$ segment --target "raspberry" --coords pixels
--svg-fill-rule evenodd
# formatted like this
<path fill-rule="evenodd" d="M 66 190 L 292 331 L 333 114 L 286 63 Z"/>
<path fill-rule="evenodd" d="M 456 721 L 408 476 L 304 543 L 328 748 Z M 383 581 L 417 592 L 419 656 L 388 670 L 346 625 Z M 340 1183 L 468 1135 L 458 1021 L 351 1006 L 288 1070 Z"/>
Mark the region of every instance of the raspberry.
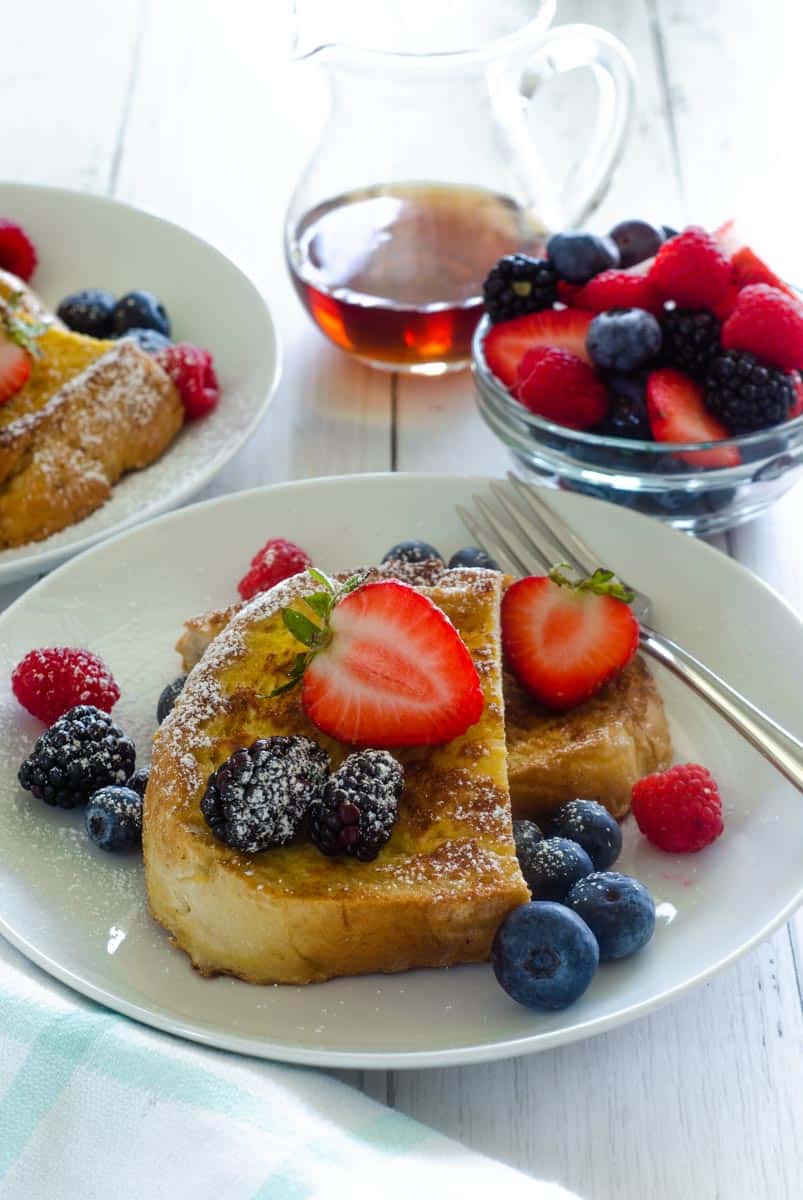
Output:
<path fill-rule="evenodd" d="M 26 282 L 31 278 L 37 265 L 37 255 L 34 245 L 22 227 L 9 220 L 0 218 L 0 268 L 10 272 Z"/>
<path fill-rule="evenodd" d="M 519 401 L 531 411 L 544 418 L 574 429 L 587 429 L 597 424 L 607 415 L 608 401 L 606 389 L 591 367 L 569 351 L 552 347 L 540 347 L 527 351 L 519 365 L 514 393 Z"/>
<path fill-rule="evenodd" d="M 757 284 L 742 288 L 735 308 L 722 327 L 722 344 L 725 349 L 750 351 L 769 365 L 788 370 L 803 368 L 803 306 L 780 290 L 765 284 Z"/>
<path fill-rule="evenodd" d="M 188 343 L 183 342 L 164 348 L 154 356 L 156 360 L 172 379 L 181 397 L 187 419 L 192 420 L 205 416 L 216 408 L 219 400 L 219 386 L 211 354 L 206 350 Z"/>
<path fill-rule="evenodd" d="M 656 295 L 648 278 L 644 273 L 613 269 L 602 273 L 594 277 L 575 294 L 572 303 L 575 307 L 598 313 L 613 308 L 639 308 L 644 309 L 656 315 L 662 311 L 662 303 Z"/>
<path fill-rule="evenodd" d="M 67 647 L 33 649 L 15 667 L 11 677 L 12 689 L 19 702 L 34 716 L 49 725 L 70 709 L 78 705 L 91 705 L 109 713 L 120 696 L 120 690 L 107 665 L 96 655 L 86 650 Z"/>
<path fill-rule="evenodd" d="M 652 844 L 670 853 L 686 853 L 699 851 L 719 837 L 723 831 L 722 806 L 717 784 L 707 769 L 697 764 L 682 764 L 661 773 L 650 775 L 636 782 L 632 791 L 632 811 L 640 830 Z"/>
<path fill-rule="evenodd" d="M 697 308 L 714 308 L 727 292 L 731 278 L 729 262 L 712 236 L 700 227 L 689 227 L 677 236 L 665 242 L 660 248 L 647 277 L 651 286 L 663 300 L 674 300 L 680 307 Z"/>
<path fill-rule="evenodd" d="M 252 557 L 249 570 L 238 583 L 238 590 L 243 600 L 248 600 L 259 593 L 268 590 L 276 584 L 301 572 L 311 565 L 311 559 L 300 547 L 283 538 L 274 538 L 268 540 L 262 548 Z"/>

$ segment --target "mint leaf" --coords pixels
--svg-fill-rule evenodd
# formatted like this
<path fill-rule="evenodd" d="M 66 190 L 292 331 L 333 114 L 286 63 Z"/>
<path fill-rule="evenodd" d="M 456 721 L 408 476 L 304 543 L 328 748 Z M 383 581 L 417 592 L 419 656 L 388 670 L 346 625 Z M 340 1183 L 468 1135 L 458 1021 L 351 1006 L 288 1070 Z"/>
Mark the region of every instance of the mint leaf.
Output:
<path fill-rule="evenodd" d="M 549 573 L 549 578 L 558 585 L 580 592 L 589 592 L 602 596 L 610 596 L 625 603 L 630 604 L 635 597 L 635 592 L 622 583 L 611 570 L 604 568 L 597 568 L 589 578 L 571 578 L 563 572 L 572 570 L 568 564 L 561 563 L 552 567 Z"/>
<path fill-rule="evenodd" d="M 315 582 L 326 589 L 327 592 L 334 593 L 335 589 L 334 583 L 325 573 L 314 567 L 310 566 L 308 569 L 308 573 Z"/>
<path fill-rule="evenodd" d="M 333 598 L 331 594 L 327 592 L 318 592 L 304 598 L 306 602 L 321 619 L 325 621 L 328 617 L 331 611 L 333 603 Z"/>
<path fill-rule="evenodd" d="M 282 610 L 282 619 L 285 626 L 296 639 L 308 647 L 312 647 L 318 644 L 322 630 L 301 613 L 292 608 L 286 608 Z"/>

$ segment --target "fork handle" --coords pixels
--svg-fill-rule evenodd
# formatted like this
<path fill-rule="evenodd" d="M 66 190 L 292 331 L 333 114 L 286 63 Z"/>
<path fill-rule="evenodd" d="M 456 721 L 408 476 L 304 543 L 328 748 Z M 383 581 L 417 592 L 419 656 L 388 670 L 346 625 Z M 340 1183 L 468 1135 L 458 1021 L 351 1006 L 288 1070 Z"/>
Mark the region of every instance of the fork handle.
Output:
<path fill-rule="evenodd" d="M 641 647 L 649 655 L 661 663 L 699 695 L 727 721 L 799 790 L 803 792 L 803 743 L 770 718 L 704 664 L 666 636 L 642 624 L 641 629 Z"/>

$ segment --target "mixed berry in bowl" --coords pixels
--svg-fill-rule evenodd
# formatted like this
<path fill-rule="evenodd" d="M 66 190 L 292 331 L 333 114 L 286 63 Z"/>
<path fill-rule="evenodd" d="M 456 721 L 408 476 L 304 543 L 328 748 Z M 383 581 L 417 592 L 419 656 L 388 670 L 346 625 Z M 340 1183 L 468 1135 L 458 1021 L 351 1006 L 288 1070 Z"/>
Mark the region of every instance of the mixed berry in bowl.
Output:
<path fill-rule="evenodd" d="M 642 221 L 624 221 L 604 237 L 576 231 L 552 235 L 543 260 L 508 255 L 493 267 L 485 281 L 485 315 L 474 338 L 473 367 L 481 413 L 518 460 L 538 480 L 633 507 L 694 533 L 714 533 L 757 515 L 795 481 L 803 463 L 803 299 L 743 243 L 732 221 L 712 234 L 694 225 L 679 232 Z"/>

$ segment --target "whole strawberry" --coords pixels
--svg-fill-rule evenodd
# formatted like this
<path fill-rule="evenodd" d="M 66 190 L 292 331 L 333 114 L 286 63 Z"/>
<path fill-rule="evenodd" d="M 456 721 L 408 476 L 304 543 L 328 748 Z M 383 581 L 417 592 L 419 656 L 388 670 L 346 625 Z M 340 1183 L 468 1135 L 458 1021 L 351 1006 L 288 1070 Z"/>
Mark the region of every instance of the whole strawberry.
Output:
<path fill-rule="evenodd" d="M 75 706 L 88 704 L 109 713 L 120 696 L 120 690 L 106 663 L 98 656 L 88 650 L 63 646 L 31 650 L 15 667 L 11 679 L 13 693 L 19 702 L 33 715 L 49 725 Z"/>
<path fill-rule="evenodd" d="M 661 773 L 650 775 L 636 782 L 632 791 L 632 811 L 639 828 L 649 841 L 660 849 L 672 853 L 686 853 L 697 852 L 715 841 L 723 832 L 722 803 L 717 785 L 707 768 L 696 764 L 681 764 Z"/>

